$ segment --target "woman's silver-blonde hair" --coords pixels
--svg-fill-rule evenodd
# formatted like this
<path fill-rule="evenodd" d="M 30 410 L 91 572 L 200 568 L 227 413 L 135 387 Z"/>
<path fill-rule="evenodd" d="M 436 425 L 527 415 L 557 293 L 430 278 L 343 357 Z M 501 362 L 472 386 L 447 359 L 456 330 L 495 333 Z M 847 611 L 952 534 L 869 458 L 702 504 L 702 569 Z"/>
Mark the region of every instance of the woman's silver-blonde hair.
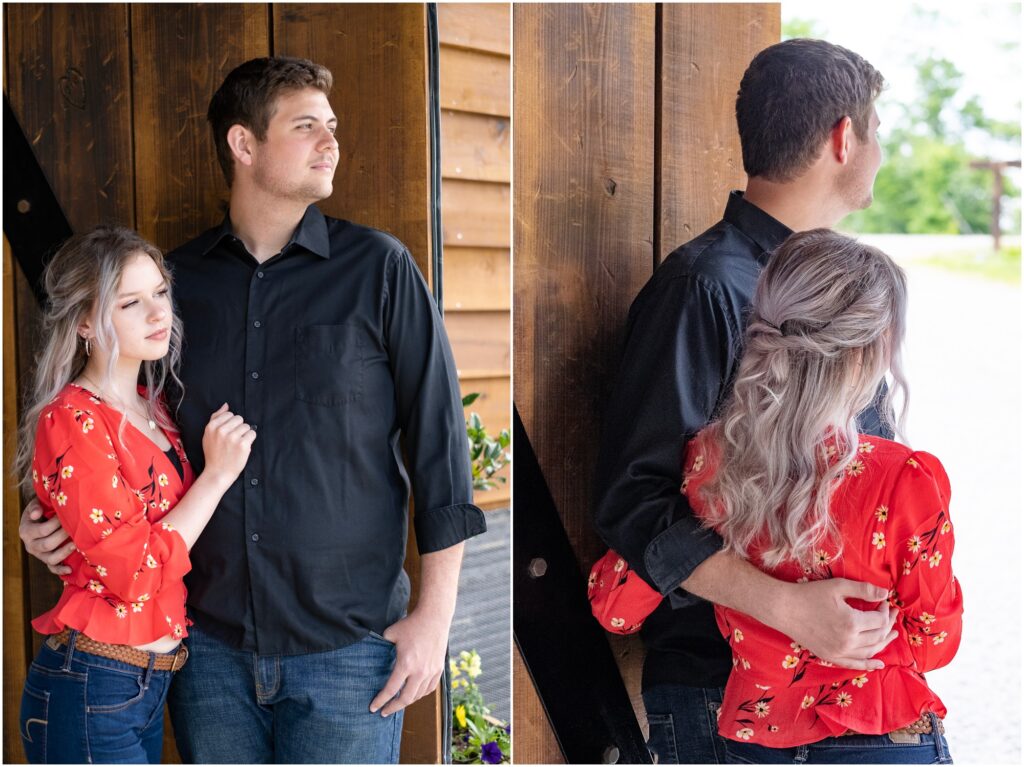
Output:
<path fill-rule="evenodd" d="M 816 546 L 839 543 L 829 508 L 831 494 L 858 454 L 857 414 L 874 402 L 889 426 L 902 433 L 908 394 L 899 355 L 905 331 L 907 290 L 904 272 L 882 251 L 822 228 L 791 235 L 771 256 L 757 285 L 732 396 L 710 434 L 721 456 L 718 470 L 702 489 L 711 515 L 708 523 L 719 531 L 727 549 L 745 557 L 756 539 L 764 565 L 771 568 L 790 560 L 809 565 Z M 874 401 L 888 369 L 893 382 L 879 402 Z M 901 417 L 893 424 L 893 398 L 899 393 Z"/>
<path fill-rule="evenodd" d="M 37 356 L 33 382 L 24 406 L 14 473 L 29 492 L 32 488 L 31 467 L 38 417 L 64 387 L 82 373 L 87 361 L 85 343 L 79 334 L 79 325 L 96 310 L 96 332 L 91 344 L 110 353 L 105 377 L 110 380 L 118 360 L 119 348 L 112 316 L 121 279 L 126 264 L 140 254 L 150 256 L 170 289 L 172 277 L 165 265 L 162 252 L 131 229 L 105 225 L 68 239 L 46 265 L 43 278 L 47 300 L 42 319 L 42 348 Z M 178 374 L 182 341 L 182 323 L 173 313 L 168 355 L 158 360 L 142 362 L 142 374 L 147 390 L 149 416 L 165 427 L 173 427 L 165 412 L 156 405 L 169 377 L 181 386 Z M 124 403 L 109 402 L 115 407 L 124 411 Z M 120 427 L 122 431 L 127 419 L 124 415 Z"/>

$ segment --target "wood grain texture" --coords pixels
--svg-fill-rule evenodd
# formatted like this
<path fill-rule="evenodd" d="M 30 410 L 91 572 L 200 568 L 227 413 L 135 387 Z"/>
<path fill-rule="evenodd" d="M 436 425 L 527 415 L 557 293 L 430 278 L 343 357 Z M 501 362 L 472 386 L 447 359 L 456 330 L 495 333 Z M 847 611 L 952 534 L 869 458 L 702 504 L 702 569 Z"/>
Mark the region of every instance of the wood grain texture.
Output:
<path fill-rule="evenodd" d="M 134 225 L 134 186 L 131 125 L 131 93 L 127 6 L 123 4 L 31 4 L 7 4 L 7 53 L 9 69 L 5 88 L 13 109 L 54 192 L 75 232 L 106 222 Z"/>
<path fill-rule="evenodd" d="M 515 5 L 515 185 L 514 398 L 579 562 L 594 561 L 602 549 L 590 522 L 591 488 L 602 410 L 618 359 L 622 328 L 630 302 L 650 275 L 653 264 L 654 199 L 655 15 L 654 5 L 523 5 Z M 515 707 L 517 726 L 516 760 L 522 763 L 560 760 L 550 734 L 524 735 L 525 727 L 547 727 L 547 719 L 538 717 L 533 688 L 525 689 L 517 678 Z"/>
<path fill-rule="evenodd" d="M 507 311 L 468 311 L 446 313 L 445 322 L 460 377 L 480 375 L 485 371 L 489 377 L 509 372 L 511 359 L 509 316 Z"/>
<path fill-rule="evenodd" d="M 442 223 L 444 244 L 465 247 L 508 248 L 511 243 L 511 227 L 510 190 L 508 184 L 466 181 L 449 179 L 442 183 Z"/>
<path fill-rule="evenodd" d="M 743 72 L 756 52 L 780 40 L 780 7 L 778 3 L 755 4 L 665 3 L 662 10 L 661 115 L 661 142 L 660 241 L 657 245 L 658 260 L 720 219 L 729 190 L 745 188 L 746 182 L 734 112 L 736 95 Z"/>
<path fill-rule="evenodd" d="M 510 71 L 510 61 L 508 56 L 444 46 L 440 50 L 440 106 L 447 109 L 506 117 L 510 115 L 509 83 Z"/>
<path fill-rule="evenodd" d="M 27 638 L 31 632 L 27 610 L 26 556 L 18 534 L 21 500 L 17 484 L 5 479 L 3 494 L 3 630 L 3 709 L 5 713 L 3 725 L 3 763 L 25 763 L 16 713 L 19 709 L 22 690 L 29 662 L 30 643 Z M 19 406 L 17 379 L 17 337 L 14 263 L 8 240 L 3 237 L 3 440 L 3 463 L 5 478 L 13 467 L 18 446 Z"/>
<path fill-rule="evenodd" d="M 260 4 L 136 4 L 131 7 L 137 195 L 137 227 L 141 234 L 165 250 L 176 247 L 222 220 L 227 191 L 206 117 L 209 100 L 228 73 L 246 60 L 269 54 L 268 6 Z"/>
<path fill-rule="evenodd" d="M 441 44 L 500 54 L 509 56 L 511 52 L 511 7 L 509 3 L 439 3 L 437 7 L 439 41 Z"/>
<path fill-rule="evenodd" d="M 513 764 L 565 764 L 564 756 L 549 724 L 548 719 L 518 647 L 513 648 L 513 697 L 514 711 L 513 734 Z"/>
<path fill-rule="evenodd" d="M 509 250 L 500 248 L 469 248 L 446 246 L 444 250 L 444 300 L 446 313 L 471 310 L 511 310 L 511 262 Z"/>
<path fill-rule="evenodd" d="M 340 160 L 332 196 L 319 205 L 325 213 L 391 232 L 408 247 L 424 275 L 430 278 L 429 167 L 426 76 L 426 18 L 423 4 L 277 4 L 273 5 L 275 54 L 305 56 L 332 69 L 335 82 L 329 99 L 339 119 L 337 135 L 340 147 Z"/>
<path fill-rule="evenodd" d="M 441 119 L 441 154 L 442 176 L 448 178 L 509 183 L 511 179 L 511 148 L 510 121 L 506 118 L 443 109 Z"/>

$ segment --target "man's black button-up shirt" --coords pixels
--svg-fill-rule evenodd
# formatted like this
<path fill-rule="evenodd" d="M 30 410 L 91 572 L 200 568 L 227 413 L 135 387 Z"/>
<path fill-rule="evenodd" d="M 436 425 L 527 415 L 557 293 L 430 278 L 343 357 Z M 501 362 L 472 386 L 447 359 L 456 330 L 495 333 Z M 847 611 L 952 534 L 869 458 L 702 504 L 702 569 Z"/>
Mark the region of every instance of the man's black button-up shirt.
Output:
<path fill-rule="evenodd" d="M 403 615 L 409 595 L 404 566 L 410 484 L 415 501 L 414 527 L 421 554 L 446 548 L 485 530 L 484 516 L 472 502 L 472 477 L 456 370 L 440 315 L 412 257 L 399 241 L 381 231 L 326 217 L 310 205 L 287 247 L 261 265 L 232 233 L 229 220 L 169 254 L 176 307 L 184 322 L 183 397 L 177 414 L 187 454 L 198 472 L 203 468 L 202 434 L 210 416 L 224 401 L 256 429 L 258 435 L 244 471 L 225 496 L 191 553 L 192 571 L 186 578 L 190 616 L 203 628 L 239 648 L 264 653 L 299 654 L 339 648 L 385 628 Z"/>
<path fill-rule="evenodd" d="M 730 650 L 716 627 L 712 606 L 677 587 L 704 561 L 723 547 L 719 535 L 700 527 L 680 489 L 685 442 L 713 419 L 729 394 L 742 349 L 743 335 L 757 280 L 769 254 L 793 232 L 789 228 L 744 199 L 741 192 L 731 192 L 722 221 L 670 254 L 633 302 L 628 316 L 624 352 L 614 390 L 605 410 L 602 438 L 596 470 L 596 522 L 599 533 L 651 586 L 667 596 L 641 629 L 647 651 L 643 686 L 664 682 L 706 687 L 724 685 L 731 667 Z M 860 416 L 861 431 L 884 436 L 878 414 L 871 409 Z"/>

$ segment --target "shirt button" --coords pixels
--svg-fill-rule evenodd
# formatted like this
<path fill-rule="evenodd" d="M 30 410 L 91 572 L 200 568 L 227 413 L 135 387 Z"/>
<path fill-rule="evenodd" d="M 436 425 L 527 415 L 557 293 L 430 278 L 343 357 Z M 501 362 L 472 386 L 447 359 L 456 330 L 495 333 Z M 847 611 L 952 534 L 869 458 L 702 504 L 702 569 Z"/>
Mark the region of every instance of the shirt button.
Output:
<path fill-rule="evenodd" d="M 264 272 L 262 271 L 258 271 L 256 274 L 257 277 L 261 279 L 264 278 Z"/>
<path fill-rule="evenodd" d="M 260 328 L 261 326 L 261 322 L 258 320 L 257 320 L 253 322 L 253 326 L 256 328 Z"/>
<path fill-rule="evenodd" d="M 255 371 L 254 370 L 251 374 L 251 378 L 254 380 L 259 380 L 260 376 L 259 372 Z"/>
<path fill-rule="evenodd" d="M 252 478 L 250 481 L 250 485 L 254 487 L 259 485 L 259 481 L 257 478 Z"/>
<path fill-rule="evenodd" d="M 254 532 L 251 536 L 251 540 L 254 542 L 258 542 L 260 538 L 259 534 Z"/>

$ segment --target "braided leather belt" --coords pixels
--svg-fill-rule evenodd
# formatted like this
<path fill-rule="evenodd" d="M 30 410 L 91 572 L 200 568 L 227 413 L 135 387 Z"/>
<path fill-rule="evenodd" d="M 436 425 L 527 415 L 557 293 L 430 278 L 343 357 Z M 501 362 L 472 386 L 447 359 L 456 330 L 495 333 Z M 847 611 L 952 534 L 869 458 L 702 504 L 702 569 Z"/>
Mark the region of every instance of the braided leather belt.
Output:
<path fill-rule="evenodd" d="M 75 642 L 76 649 L 98 656 L 118 661 L 144 669 L 149 668 L 151 656 L 155 656 L 152 667 L 157 671 L 178 671 L 184 666 L 188 658 L 188 651 L 185 645 L 181 645 L 173 655 L 148 652 L 124 645 L 99 642 L 79 633 Z M 59 633 L 52 635 L 46 640 L 48 646 L 55 650 L 68 643 L 71 633 L 70 629 L 66 628 Z"/>
<path fill-rule="evenodd" d="M 915 721 L 901 728 L 892 731 L 887 734 L 903 734 L 907 735 L 930 734 L 933 732 L 932 722 L 928 714 L 923 714 Z M 937 719 L 938 725 L 938 734 L 945 734 L 944 724 L 942 719 Z M 838 737 L 862 734 L 852 730 L 849 730 Z"/>

